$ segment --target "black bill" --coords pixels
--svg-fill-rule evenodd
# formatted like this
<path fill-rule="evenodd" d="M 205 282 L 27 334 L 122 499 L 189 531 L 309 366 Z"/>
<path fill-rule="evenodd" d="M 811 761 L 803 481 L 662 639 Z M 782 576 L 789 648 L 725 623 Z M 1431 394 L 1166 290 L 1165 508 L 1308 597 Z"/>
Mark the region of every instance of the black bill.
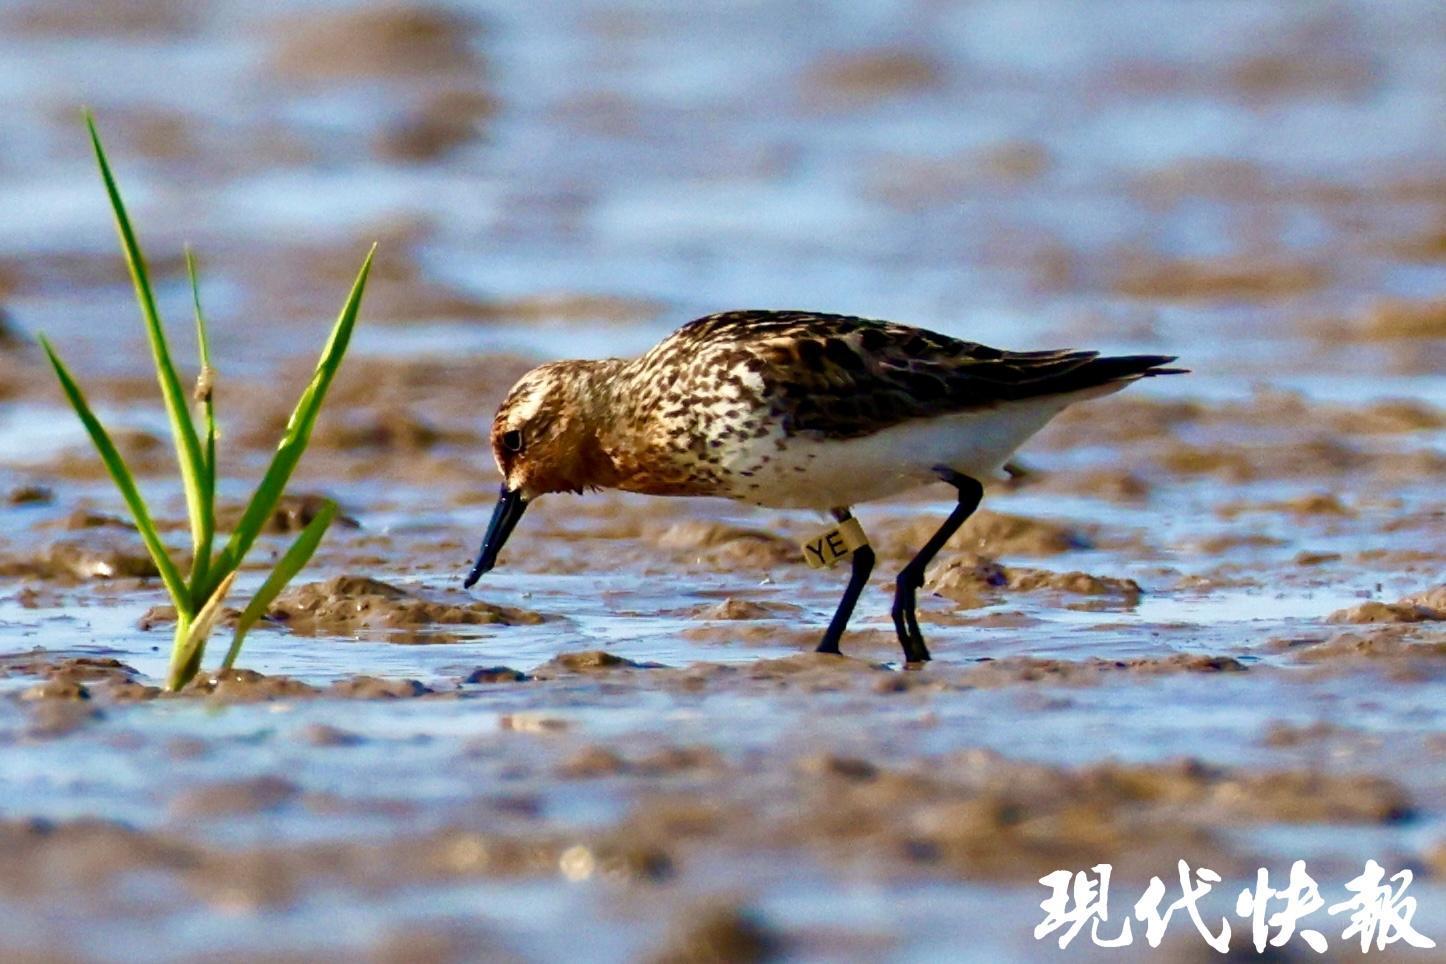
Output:
<path fill-rule="evenodd" d="M 528 503 L 520 491 L 508 490 L 504 484 L 475 564 L 464 582 L 464 588 L 470 588 L 486 573 L 494 567 L 497 557 L 515 526 L 522 516 Z"/>

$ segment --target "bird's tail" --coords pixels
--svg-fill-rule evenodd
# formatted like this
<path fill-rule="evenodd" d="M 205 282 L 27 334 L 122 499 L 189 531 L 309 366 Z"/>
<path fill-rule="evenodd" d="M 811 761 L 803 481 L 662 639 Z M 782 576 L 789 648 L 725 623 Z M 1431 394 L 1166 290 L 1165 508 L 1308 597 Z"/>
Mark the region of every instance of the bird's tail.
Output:
<path fill-rule="evenodd" d="M 1054 395 L 1070 395 L 1087 392 L 1091 396 L 1108 394 L 1142 378 L 1187 373 L 1188 369 L 1169 367 L 1177 356 L 1152 355 L 1100 356 L 1094 352 L 1067 352 L 1063 353 L 1040 353 L 1023 365 L 1016 363 L 1020 376 L 1013 382 L 1011 394 L 1017 399 Z"/>

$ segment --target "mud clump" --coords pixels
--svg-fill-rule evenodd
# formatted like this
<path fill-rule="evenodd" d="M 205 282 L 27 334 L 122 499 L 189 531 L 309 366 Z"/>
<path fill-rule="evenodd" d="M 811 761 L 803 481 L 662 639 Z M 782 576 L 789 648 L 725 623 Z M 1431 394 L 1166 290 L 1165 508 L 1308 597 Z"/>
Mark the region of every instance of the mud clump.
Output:
<path fill-rule="evenodd" d="M 172 447 L 158 435 L 146 431 L 122 427 L 111 429 L 111 438 L 134 476 L 140 478 L 156 475 L 164 475 L 174 470 Z M 47 464 L 47 472 L 54 476 L 74 480 L 100 480 L 109 478 L 104 463 L 92 449 L 78 445 L 67 448 Z"/>
<path fill-rule="evenodd" d="M 700 675 L 707 670 L 713 682 L 757 692 L 761 683 L 766 688 L 817 694 L 867 691 L 879 678 L 896 679 L 900 676 L 889 671 L 886 665 L 844 655 L 808 651 L 775 659 L 760 659 L 735 670 L 729 667 L 709 667 L 703 663 L 685 671 L 681 681 L 684 687 L 702 688 L 707 677 Z M 815 634 L 809 634 L 805 645 L 811 650 L 817 638 Z M 886 652 L 897 654 L 896 644 L 889 642 Z"/>
<path fill-rule="evenodd" d="M 621 668 L 636 668 L 642 664 L 602 651 L 588 651 L 582 652 L 561 654 L 551 661 L 553 665 L 574 672 L 583 672 Z"/>
<path fill-rule="evenodd" d="M 247 669 L 233 669 L 211 674 L 201 673 L 182 691 L 182 695 L 203 696 L 224 703 L 250 703 L 313 697 L 321 694 L 319 689 L 302 681 L 281 675 L 269 676 Z"/>
<path fill-rule="evenodd" d="M 286 675 L 268 675 L 242 668 L 200 674 L 179 693 L 164 693 L 160 688 L 142 683 L 138 671 L 121 662 L 103 657 L 68 657 L 43 650 L 0 657 L 0 677 L 38 677 L 41 681 L 20 692 L 20 701 L 30 703 L 125 703 L 156 699 L 204 699 L 219 703 L 241 704 L 319 698 L 370 700 L 414 698 L 433 694 L 437 691 L 413 679 L 353 676 L 322 688 Z"/>
<path fill-rule="evenodd" d="M 484 123 L 496 113 L 498 106 L 496 98 L 486 92 L 463 89 L 447 89 L 427 92 L 401 119 L 387 126 L 375 140 L 376 149 L 381 156 L 403 161 L 426 161 L 436 159 L 475 138 L 482 132 Z"/>
<path fill-rule="evenodd" d="M 516 297 L 496 298 L 478 303 L 472 317 L 494 322 L 556 322 L 621 324 L 651 320 L 662 314 L 666 307 L 661 303 L 643 298 L 562 289 L 541 291 Z"/>
<path fill-rule="evenodd" d="M 774 659 L 759 659 L 750 664 L 742 671 L 749 677 L 755 679 L 783 679 L 793 677 L 825 677 L 836 678 L 863 673 L 875 673 L 881 669 L 881 665 L 839 654 L 806 652 Z"/>
<path fill-rule="evenodd" d="M 1029 592 L 1045 590 L 1069 594 L 1094 596 L 1109 595 L 1119 597 L 1122 602 L 1128 605 L 1136 604 L 1142 594 L 1140 586 L 1132 579 L 1119 577 L 1097 576 L 1078 571 L 1062 572 L 1023 568 L 1009 570 L 1007 586 L 1011 591 Z"/>
<path fill-rule="evenodd" d="M 1009 571 L 995 560 L 970 554 L 953 558 L 934 568 L 926 578 L 926 585 L 930 590 L 957 601 L 980 605 L 985 594 L 1002 590 L 1009 585 Z"/>
<path fill-rule="evenodd" d="M 1354 511 L 1341 503 L 1337 497 L 1328 493 L 1314 493 L 1271 506 L 1281 511 L 1297 515 L 1327 515 L 1347 517 L 1356 515 Z"/>
<path fill-rule="evenodd" d="M 1190 672 L 1225 672 L 1232 673 L 1247 671 L 1247 665 L 1234 657 L 1214 655 L 1199 655 L 1179 654 L 1161 660 L 1133 661 L 1129 664 L 1132 668 L 1140 669 L 1147 672 L 1156 671 L 1162 667 L 1172 669 L 1178 668 Z"/>
<path fill-rule="evenodd" d="M 730 598 L 714 604 L 701 606 L 689 611 L 688 616 L 698 620 L 714 620 L 723 621 L 768 619 L 799 613 L 799 608 L 790 604 L 774 603 L 762 603 Z"/>
<path fill-rule="evenodd" d="M 940 87 L 944 80 L 944 69 L 939 62 L 923 54 L 904 49 L 880 49 L 828 56 L 813 66 L 805 78 L 804 91 L 807 99 L 821 105 L 834 106 L 860 106 L 899 95 Z"/>
<path fill-rule="evenodd" d="M 108 684 L 102 692 L 103 697 L 106 701 L 119 704 L 143 702 L 158 698 L 163 694 L 160 687 L 143 683 L 138 681 L 123 681 Z"/>
<path fill-rule="evenodd" d="M 1390 246 L 1394 252 L 1409 259 L 1425 262 L 1446 262 L 1446 227 L 1399 240 Z"/>
<path fill-rule="evenodd" d="M 22 335 L 12 316 L 4 307 L 0 305 L 0 353 L 11 353 L 18 352 L 28 347 L 30 343 L 29 339 Z M 6 286 L 2 276 L 0 276 L 0 294 L 4 294 Z M 9 393 L 6 388 L 0 388 L 0 397 L 8 397 Z"/>
<path fill-rule="evenodd" d="M 49 487 L 37 484 L 25 484 L 11 488 L 6 494 L 5 502 L 11 506 L 32 505 L 48 505 L 54 501 L 54 491 Z"/>
<path fill-rule="evenodd" d="M 879 776 L 879 768 L 864 758 L 841 756 L 829 752 L 803 758 L 795 765 L 798 772 L 807 776 L 836 777 L 856 782 L 871 781 Z"/>
<path fill-rule="evenodd" d="M 1030 484 L 1036 484 L 1043 490 L 1061 492 L 1117 502 L 1134 504 L 1145 501 L 1150 495 L 1152 486 L 1147 480 L 1136 472 L 1119 469 L 1096 469 L 1084 471 L 1052 473 L 1039 480 L 1029 480 Z"/>
<path fill-rule="evenodd" d="M 1218 507 L 1215 512 L 1223 518 L 1230 519 L 1248 513 L 1278 513 L 1304 517 L 1315 516 L 1329 516 L 1348 518 L 1356 516 L 1356 511 L 1342 503 L 1335 495 L 1328 493 L 1310 493 L 1290 499 L 1264 502 L 1234 502 Z"/>
<path fill-rule="evenodd" d="M 446 922 L 436 925 L 411 923 L 389 928 L 372 943 L 362 958 L 370 964 L 458 964 L 471 961 L 487 961 L 499 964 L 511 964 L 524 958 L 508 954 L 504 949 L 508 943 L 505 934 L 495 933 L 468 923 Z"/>
<path fill-rule="evenodd" d="M 395 242 L 383 240 L 394 254 L 373 269 L 378 288 L 367 296 L 376 321 L 385 323 L 446 320 L 474 322 L 488 302 L 424 271 L 419 263 L 400 248 L 409 247 L 414 239 L 406 226 L 398 226 L 392 234 Z M 331 415 L 362 409 L 382 410 L 394 403 L 426 403 L 421 393 L 403 390 L 422 387 L 421 379 L 431 376 L 434 391 L 450 393 L 460 390 L 461 365 L 455 359 L 391 358 L 352 358 L 338 374 L 334 389 L 337 408 Z M 336 248 L 299 243 L 266 249 L 259 254 L 266 258 L 268 301 L 273 297 L 299 314 L 324 308 L 319 278 L 342 283 L 357 269 L 350 257 L 339 257 Z M 494 356 L 494 366 L 483 372 L 470 365 L 479 399 L 495 392 L 494 380 L 507 380 L 509 372 L 521 364 L 506 356 Z M 262 444 L 261 436 L 277 437 L 290 410 L 283 398 L 256 399 L 269 418 L 266 425 L 247 435 Z M 304 378 L 298 359 L 292 373 Z M 316 428 L 325 433 L 325 419 Z"/>
<path fill-rule="evenodd" d="M 784 941 L 754 912 L 738 904 L 705 905 L 688 911 L 672 926 L 672 933 L 662 949 L 647 958 L 648 964 L 720 964 L 727 962 L 754 964 L 779 958 L 785 951 Z"/>
<path fill-rule="evenodd" d="M 532 677 L 525 673 L 505 666 L 478 667 L 463 678 L 462 682 L 470 684 L 483 684 L 517 682 L 529 681 Z"/>
<path fill-rule="evenodd" d="M 1133 297 L 1158 300 L 1257 300 L 1287 298 L 1315 291 L 1328 282 L 1328 275 L 1321 267 L 1303 264 L 1264 264 L 1256 260 L 1233 259 L 1199 260 L 1137 258 L 1125 268 L 1115 284 L 1115 291 Z"/>
<path fill-rule="evenodd" d="M 1409 819 L 1415 811 L 1408 796 L 1398 785 L 1384 778 L 1372 776 L 1340 775 L 1301 770 L 1254 772 L 1211 771 L 1186 790 L 1188 800 L 1198 788 L 1207 803 L 1240 819 L 1302 824 L 1319 823 L 1352 823 L 1389 824 Z M 1160 777 L 1143 769 L 1147 783 Z"/>
<path fill-rule="evenodd" d="M 39 649 L 0 656 L 0 678 L 19 676 L 37 676 L 44 679 L 65 678 L 87 682 L 96 681 L 110 682 L 131 680 L 137 675 L 136 670 L 123 662 L 109 657 L 81 656 L 67 656 L 63 653 Z"/>
<path fill-rule="evenodd" d="M 276 810 L 295 800 L 300 794 L 300 787 L 288 780 L 271 775 L 247 780 L 225 781 L 186 789 L 177 794 L 170 803 L 169 810 L 172 816 L 180 818 L 205 818 Z"/>
<path fill-rule="evenodd" d="M 502 715 L 498 721 L 499 728 L 508 731 L 528 733 L 560 733 L 569 729 L 571 725 L 569 721 L 561 717 L 535 712 L 520 712 Z"/>
<path fill-rule="evenodd" d="M 481 440 L 475 432 L 460 432 L 439 428 L 422 415 L 402 409 L 390 407 L 384 410 L 360 413 L 344 420 L 335 428 L 319 434 L 318 441 L 329 446 L 345 450 L 374 450 L 403 453 L 415 453 L 428 451 L 443 445 L 474 444 Z"/>
<path fill-rule="evenodd" d="M 323 495 L 315 493 L 288 493 L 283 494 L 261 530 L 273 534 L 282 534 L 298 532 L 305 528 L 316 516 L 330 499 Z M 223 530 L 234 528 L 241 518 L 245 507 L 239 503 L 223 507 L 217 514 L 217 526 Z M 335 527 L 354 529 L 361 527 L 359 521 L 354 517 L 338 512 L 332 523 Z"/>
<path fill-rule="evenodd" d="M 125 875 L 151 872 L 171 886 L 195 892 L 214 909 L 241 911 L 288 906 L 307 887 L 356 887 L 367 893 L 394 892 L 404 887 L 489 876 L 556 873 L 559 846 L 547 837 L 513 838 L 449 829 L 419 836 L 409 834 L 354 841 L 303 843 L 258 848 L 214 846 L 171 833 L 143 832 L 112 821 L 86 819 L 60 822 L 38 819 L 0 820 L 0 891 L 6 898 L 45 902 L 68 898 L 105 898 Z M 170 815 L 180 823 L 282 811 L 301 798 L 298 786 L 275 776 L 224 782 L 183 792 L 171 800 Z"/>
<path fill-rule="evenodd" d="M 40 681 L 25 688 L 17 694 L 18 700 L 27 710 L 26 734 L 37 739 L 63 736 L 90 722 L 104 718 L 98 705 L 124 702 L 127 691 L 144 687 L 135 680 L 138 674 L 130 667 L 111 658 L 82 656 L 70 657 L 44 651 L 33 652 L 14 654 L 0 661 L 0 677 L 39 677 Z"/>
<path fill-rule="evenodd" d="M 1406 399 L 1379 401 L 1366 406 L 1346 408 L 1338 412 L 1332 420 L 1342 431 L 1352 431 L 1364 434 L 1399 434 L 1446 427 L 1446 412 L 1428 403 Z"/>
<path fill-rule="evenodd" d="M 539 680 L 552 679 L 564 674 L 592 674 L 613 672 L 623 670 L 652 669 L 659 668 L 662 664 L 634 661 L 600 650 L 561 653 L 537 668 L 532 675 Z"/>
<path fill-rule="evenodd" d="M 5 24 L 16 31 L 40 36 L 113 38 L 117 36 L 148 39 L 185 37 L 194 33 L 200 25 L 202 14 L 187 5 L 166 0 L 130 0 L 108 5 L 102 16 L 93 5 L 82 0 L 44 0 L 44 2 L 16 3 L 6 11 Z"/>
<path fill-rule="evenodd" d="M 1307 725 L 1296 725 L 1281 721 L 1273 721 L 1268 725 L 1261 738 L 1261 744 L 1272 747 L 1293 747 L 1320 743 L 1337 738 L 1349 731 L 1323 720 Z"/>
<path fill-rule="evenodd" d="M 713 772 L 723 768 L 723 758 L 714 748 L 706 746 L 664 746 L 638 757 L 626 758 L 610 747 L 599 744 L 590 744 L 582 748 L 562 762 L 558 768 L 559 774 L 572 779 L 628 774 L 646 777 L 658 777 L 696 772 Z"/>
<path fill-rule="evenodd" d="M 1433 621 L 1446 621 L 1446 584 L 1421 593 L 1406 597 L 1393 603 L 1370 601 L 1331 613 L 1325 622 L 1337 624 L 1404 623 L 1413 623 Z"/>
<path fill-rule="evenodd" d="M 530 625 L 542 623 L 542 616 L 526 610 L 496 606 L 451 593 L 441 600 L 367 577 L 344 575 L 319 583 L 308 584 L 288 591 L 269 610 L 266 618 L 286 624 L 292 631 L 308 635 L 353 635 L 362 631 L 385 632 L 387 640 L 404 643 L 456 641 L 458 637 L 435 628 L 439 626 L 481 625 Z"/>
<path fill-rule="evenodd" d="M 965 555 L 950 559 L 932 573 L 925 583 L 930 590 L 969 607 L 982 606 L 1002 595 L 1012 592 L 1049 592 L 1065 595 L 1109 597 L 1122 606 L 1137 605 L 1144 591 L 1133 579 L 1093 575 L 1076 571 L 1062 572 L 1020 567 L 1005 567 L 988 557 Z"/>
<path fill-rule="evenodd" d="M 409 699 L 433 694 L 433 690 L 416 680 L 410 679 L 392 679 L 369 676 L 356 676 L 335 683 L 329 688 L 331 694 L 348 698 L 368 700 L 385 699 Z"/>
<path fill-rule="evenodd" d="M 67 736 L 92 723 L 104 719 L 104 713 L 87 700 L 64 699 L 60 701 L 46 699 L 31 704 L 24 730 L 26 737 L 35 740 L 45 740 Z"/>
<path fill-rule="evenodd" d="M 137 537 L 127 538 L 118 533 L 91 532 L 83 537 L 61 539 L 52 544 L 41 556 L 28 560 L 22 558 L 0 561 L 0 574 L 67 581 L 78 581 L 149 578 L 159 576 L 155 564 Z"/>
<path fill-rule="evenodd" d="M 1374 72 L 1370 62 L 1343 54 L 1314 58 L 1305 58 L 1272 52 L 1250 56 L 1230 66 L 1227 72 L 1228 83 L 1251 101 L 1262 101 L 1280 98 L 1330 95 L 1343 97 L 1356 96 L 1370 89 L 1373 83 Z"/>
<path fill-rule="evenodd" d="M 295 496 L 286 493 L 277 504 L 266 524 L 266 532 L 300 532 L 308 526 L 329 500 L 325 496 L 309 493 L 302 493 Z M 338 512 L 330 524 L 342 529 L 361 529 L 361 523 L 345 513 Z"/>
<path fill-rule="evenodd" d="M 133 532 L 138 531 L 132 521 L 110 514 L 81 508 L 77 508 L 55 523 L 42 523 L 42 528 L 54 527 L 64 531 L 74 532 L 100 528 L 108 528 Z"/>
<path fill-rule="evenodd" d="M 340 82 L 370 76 L 413 78 L 432 77 L 451 72 L 477 71 L 480 65 L 468 42 L 475 25 L 463 16 L 431 7 L 397 3 L 369 9 L 317 13 L 288 20 L 278 32 L 278 44 L 272 61 L 281 75 L 298 80 Z"/>
<path fill-rule="evenodd" d="M 1092 549 L 1093 541 L 1081 530 L 1040 519 L 1008 515 L 986 509 L 972 515 L 950 542 L 974 552 L 1003 555 L 1054 555 L 1074 549 Z"/>
<path fill-rule="evenodd" d="M 1272 445 L 1199 445 L 1182 442 L 1169 443 L 1154 454 L 1153 458 L 1160 469 L 1173 474 L 1213 476 L 1240 483 L 1269 478 L 1329 479 L 1352 473 L 1381 469 L 1414 472 L 1414 467 L 1405 464 L 1410 460 L 1399 456 L 1377 457 L 1334 436 L 1317 436 L 1288 446 Z M 1418 457 L 1428 462 L 1434 461 L 1433 453 L 1419 453 Z M 1422 465 L 1420 474 L 1429 474 L 1429 467 Z"/>
<path fill-rule="evenodd" d="M 1078 529 L 1048 521 L 983 510 L 974 514 L 951 542 L 979 553 L 1026 555 L 1050 555 L 1072 550 L 1092 548 L 1093 542 L 1090 537 Z"/>
<path fill-rule="evenodd" d="M 13 898 L 42 899 L 64 893 L 96 894 L 109 887 L 114 876 L 141 868 L 182 870 L 192 864 L 189 848 L 171 845 L 160 838 L 110 821 L 91 819 L 57 822 L 37 818 L 0 820 L 0 891 Z"/>
<path fill-rule="evenodd" d="M 1370 339 L 1446 339 L 1446 298 L 1430 301 L 1417 302 L 1396 300 L 1380 302 L 1372 308 L 1359 332 L 1362 337 Z"/>
<path fill-rule="evenodd" d="M 70 700 L 87 701 L 91 699 L 91 692 L 83 683 L 71 676 L 57 674 L 43 682 L 34 685 L 19 694 L 22 701 L 54 700 Z"/>
<path fill-rule="evenodd" d="M 973 514 L 946 545 L 946 550 L 995 555 L 1046 556 L 1093 547 L 1093 540 L 1082 530 L 1055 522 L 980 509 Z M 921 517 L 902 524 L 888 526 L 877 542 L 880 555 L 887 559 L 909 559 L 938 529 L 940 519 L 933 517 Z"/>
<path fill-rule="evenodd" d="M 790 542 L 769 532 L 698 520 L 676 523 L 654 537 L 657 547 L 682 555 L 688 555 L 700 563 L 724 569 L 763 568 L 795 561 L 801 557 L 801 550 Z"/>
<path fill-rule="evenodd" d="M 1290 652 L 1296 660 L 1307 663 L 1348 665 L 1361 660 L 1377 662 L 1396 678 L 1407 681 L 1420 677 L 1430 679 L 1437 671 L 1427 663 L 1446 656 L 1446 634 L 1423 632 L 1419 626 L 1399 622 L 1356 631 L 1339 632 L 1326 638 L 1303 638 L 1271 640 L 1271 648 Z"/>
<path fill-rule="evenodd" d="M 1327 617 L 1326 622 L 1336 624 L 1409 623 L 1440 620 L 1446 617 L 1441 611 L 1423 605 L 1402 601 L 1391 603 L 1376 601 L 1369 601 L 1358 605 L 1334 612 Z"/>
<path fill-rule="evenodd" d="M 570 779 L 585 779 L 622 774 L 627 768 L 627 761 L 618 753 L 602 745 L 588 745 L 562 761 L 557 768 L 558 775 Z"/>
<path fill-rule="evenodd" d="M 1102 682 L 1105 678 L 1119 674 L 1134 676 L 1158 676 L 1185 673 L 1244 673 L 1248 667 L 1238 659 L 1229 656 L 1198 654 L 1173 654 L 1167 657 L 1124 660 L 1093 659 L 1080 661 L 1027 657 L 1018 657 L 986 661 L 967 668 L 956 676 L 947 676 L 940 680 L 943 685 L 988 688 L 1021 684 L 1046 683 L 1066 685 L 1087 685 Z"/>
<path fill-rule="evenodd" d="M 295 734 L 295 740 L 316 747 L 344 747 L 357 746 L 366 742 L 362 736 L 345 729 L 321 722 L 313 722 L 305 726 Z"/>
<path fill-rule="evenodd" d="M 1402 601 L 1419 605 L 1432 609 L 1441 614 L 1438 618 L 1446 619 L 1446 584 L 1442 584 L 1422 592 L 1405 597 Z"/>
<path fill-rule="evenodd" d="M 151 607 L 145 611 L 137 621 L 137 628 L 143 631 L 148 632 L 157 628 L 176 623 L 177 613 L 174 605 L 163 603 Z M 217 625 L 225 625 L 234 626 L 241 615 L 241 610 L 234 607 L 223 607 L 217 621 Z"/>

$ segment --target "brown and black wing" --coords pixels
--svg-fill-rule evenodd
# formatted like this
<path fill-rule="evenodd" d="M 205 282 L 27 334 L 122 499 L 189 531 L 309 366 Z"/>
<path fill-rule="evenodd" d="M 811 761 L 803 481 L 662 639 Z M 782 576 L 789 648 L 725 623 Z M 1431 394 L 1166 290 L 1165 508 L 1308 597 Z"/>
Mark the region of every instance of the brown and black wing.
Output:
<path fill-rule="evenodd" d="M 830 438 L 857 438 L 909 420 L 994 407 L 1003 403 L 1044 396 L 1066 395 L 1123 381 L 1182 371 L 1166 367 L 1173 356 L 1147 355 L 1102 357 L 1091 351 L 1008 352 L 908 326 L 848 316 L 788 311 L 741 311 L 709 316 L 684 326 L 696 343 L 728 344 L 740 354 L 737 363 L 751 367 L 763 377 L 767 397 L 788 434 L 808 433 Z"/>

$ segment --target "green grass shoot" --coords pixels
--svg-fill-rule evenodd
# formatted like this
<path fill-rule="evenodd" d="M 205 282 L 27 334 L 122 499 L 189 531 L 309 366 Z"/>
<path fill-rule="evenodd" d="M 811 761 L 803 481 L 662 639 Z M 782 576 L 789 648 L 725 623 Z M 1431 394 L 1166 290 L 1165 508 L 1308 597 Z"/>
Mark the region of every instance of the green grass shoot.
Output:
<path fill-rule="evenodd" d="M 274 456 L 239 521 L 219 551 L 215 550 L 216 430 L 213 402 L 215 378 L 194 257 L 186 251 L 199 353 L 199 373 L 189 400 L 170 351 L 151 287 L 146 264 L 92 118 L 88 113 L 86 122 L 144 322 L 161 393 L 168 414 L 187 505 L 192 547 L 190 571 L 184 576 L 165 545 L 129 468 L 50 341 L 41 334 L 40 341 L 67 396 L 122 496 L 176 609 L 177 621 L 166 686 L 173 691 L 187 685 L 199 670 L 206 644 L 242 564 L 276 506 L 307 445 L 324 399 L 347 350 L 375 252 L 375 244 L 364 260 L 310 380 L 293 411 Z M 308 562 L 336 514 L 336 504 L 327 501 L 278 562 L 242 614 L 221 669 L 232 668 L 246 634 L 285 586 Z"/>

